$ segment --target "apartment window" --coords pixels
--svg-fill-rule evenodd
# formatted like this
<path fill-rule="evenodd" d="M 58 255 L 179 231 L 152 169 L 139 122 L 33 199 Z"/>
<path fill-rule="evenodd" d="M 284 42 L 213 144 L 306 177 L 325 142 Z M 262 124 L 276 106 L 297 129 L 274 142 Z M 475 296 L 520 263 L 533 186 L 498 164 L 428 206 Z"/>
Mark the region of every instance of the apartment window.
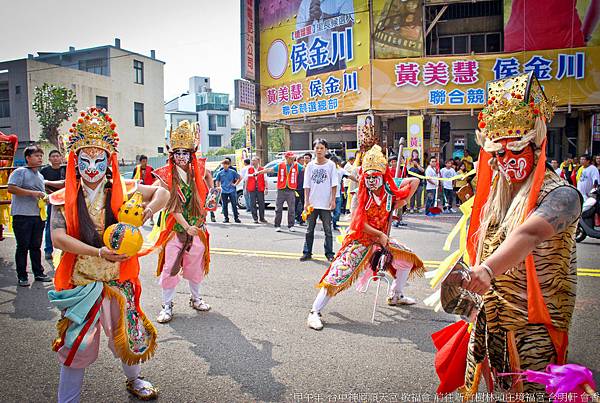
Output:
<path fill-rule="evenodd" d="M 137 60 L 133 60 L 133 65 L 135 76 L 134 82 L 138 84 L 144 84 L 144 73 L 143 62 Z"/>
<path fill-rule="evenodd" d="M 221 147 L 221 140 L 222 136 L 220 135 L 209 135 L 209 147 Z"/>
<path fill-rule="evenodd" d="M 22 86 L 19 85 L 15 86 L 15 94 L 21 94 L 21 87 Z"/>
<path fill-rule="evenodd" d="M 145 104 L 141 103 L 134 102 L 134 122 L 135 126 L 140 127 L 144 127 L 144 105 Z"/>
<path fill-rule="evenodd" d="M 96 107 L 99 109 L 103 109 L 108 110 L 108 97 L 100 96 L 96 96 Z"/>
<path fill-rule="evenodd" d="M 485 35 L 483 34 L 479 34 L 475 35 L 471 35 L 471 50 L 476 53 L 485 53 Z"/>
<path fill-rule="evenodd" d="M 0 89 L 0 118 L 6 118 L 10 117 L 9 93 L 8 89 Z"/>
<path fill-rule="evenodd" d="M 487 52 L 500 52 L 502 51 L 501 38 L 501 34 L 499 33 L 491 33 L 486 35 L 486 48 Z"/>
<path fill-rule="evenodd" d="M 95 74 L 104 75 L 108 75 L 108 60 L 105 58 L 96 58 L 98 59 L 80 60 L 79 63 L 79 70 L 84 71 Z"/>
<path fill-rule="evenodd" d="M 217 126 L 220 127 L 226 127 L 226 115 L 217 115 Z"/>
<path fill-rule="evenodd" d="M 434 48 L 432 54 L 438 54 L 443 55 L 448 54 L 468 54 L 472 52 L 477 53 L 489 53 L 500 52 L 502 49 L 501 38 L 501 34 L 497 32 L 484 34 L 482 33 L 466 35 L 460 35 L 439 37 L 437 40 L 437 53 Z"/>
<path fill-rule="evenodd" d="M 209 121 L 209 131 L 216 131 L 217 123 L 217 116 L 215 115 L 208 115 Z"/>

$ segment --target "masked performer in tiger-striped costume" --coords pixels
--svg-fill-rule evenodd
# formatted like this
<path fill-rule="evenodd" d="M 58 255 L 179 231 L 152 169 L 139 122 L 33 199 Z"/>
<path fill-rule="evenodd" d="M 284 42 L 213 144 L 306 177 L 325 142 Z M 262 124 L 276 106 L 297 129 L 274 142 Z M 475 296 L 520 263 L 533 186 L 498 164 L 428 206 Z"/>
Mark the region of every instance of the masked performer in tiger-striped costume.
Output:
<path fill-rule="evenodd" d="M 544 392 L 543 385 L 519 381 L 516 375 L 498 375 L 526 370 L 543 371 L 548 364 L 564 364 L 566 360 L 569 328 L 574 307 L 576 287 L 576 251 L 574 237 L 581 210 L 581 199 L 577 190 L 558 177 L 546 163 L 546 125 L 553 113 L 553 101 L 548 100 L 532 72 L 488 83 L 488 103 L 479 116 L 477 139 L 482 148 L 478 168 L 478 182 L 466 247 L 474 265 L 469 280 L 463 283 L 464 287 L 483 296 L 483 306 L 475 321 L 468 346 L 465 386 L 461 389 L 468 399 L 476 391 L 482 374 L 495 392 Z"/>

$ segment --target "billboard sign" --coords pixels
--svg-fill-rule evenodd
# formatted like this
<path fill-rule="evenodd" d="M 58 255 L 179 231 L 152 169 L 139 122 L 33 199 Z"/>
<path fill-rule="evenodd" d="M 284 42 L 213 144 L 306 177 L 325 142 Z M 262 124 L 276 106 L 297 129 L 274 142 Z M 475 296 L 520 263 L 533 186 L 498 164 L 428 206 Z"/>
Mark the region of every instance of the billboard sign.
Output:
<path fill-rule="evenodd" d="M 546 96 L 557 96 L 559 105 L 569 105 L 600 104 L 600 46 L 579 48 L 469 56 L 434 57 L 407 59 L 373 60 L 372 102 L 374 110 L 423 109 L 474 109 L 483 107 L 486 99 L 486 83 L 525 72 L 533 71 L 544 88 Z"/>
<path fill-rule="evenodd" d="M 334 113 L 355 110 L 368 109 L 370 98 L 369 4 L 368 0 L 336 0 L 315 2 L 310 0 L 266 0 L 259 3 L 260 38 L 261 118 L 268 121 Z"/>
<path fill-rule="evenodd" d="M 242 78 L 253 81 L 256 79 L 256 58 L 255 25 L 255 0 L 241 0 L 241 29 L 242 45 L 241 50 L 242 54 L 241 73 Z"/>

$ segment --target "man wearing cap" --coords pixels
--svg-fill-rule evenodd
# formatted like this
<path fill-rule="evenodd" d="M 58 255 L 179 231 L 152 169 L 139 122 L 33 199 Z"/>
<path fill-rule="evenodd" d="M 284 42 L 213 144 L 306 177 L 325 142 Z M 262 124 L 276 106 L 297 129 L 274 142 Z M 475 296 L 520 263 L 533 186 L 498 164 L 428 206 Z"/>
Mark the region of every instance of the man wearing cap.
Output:
<path fill-rule="evenodd" d="M 281 232 L 281 223 L 284 203 L 287 203 L 288 212 L 287 217 L 288 228 L 290 232 L 294 232 L 293 228 L 295 221 L 295 197 L 298 186 L 298 178 L 302 170 L 302 166 L 295 161 L 295 157 L 293 151 L 287 151 L 284 155 L 285 161 L 282 161 L 277 167 L 277 187 L 276 214 L 274 224 L 277 232 Z M 274 172 L 274 168 L 270 168 L 257 172 L 255 176 L 266 172 Z"/>

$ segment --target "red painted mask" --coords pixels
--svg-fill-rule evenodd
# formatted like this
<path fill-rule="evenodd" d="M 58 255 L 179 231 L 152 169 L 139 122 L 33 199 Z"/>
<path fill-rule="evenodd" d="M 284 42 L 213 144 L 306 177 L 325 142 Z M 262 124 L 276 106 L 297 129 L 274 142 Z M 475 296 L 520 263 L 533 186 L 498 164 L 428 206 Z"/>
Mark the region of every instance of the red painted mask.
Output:
<path fill-rule="evenodd" d="M 498 164 L 500 169 L 509 180 L 513 183 L 520 183 L 526 180 L 533 170 L 534 166 L 534 152 L 532 146 L 527 146 L 520 151 L 513 151 L 506 148 L 508 143 L 513 141 L 510 139 L 504 139 L 499 141 L 504 148 L 496 153 Z"/>

